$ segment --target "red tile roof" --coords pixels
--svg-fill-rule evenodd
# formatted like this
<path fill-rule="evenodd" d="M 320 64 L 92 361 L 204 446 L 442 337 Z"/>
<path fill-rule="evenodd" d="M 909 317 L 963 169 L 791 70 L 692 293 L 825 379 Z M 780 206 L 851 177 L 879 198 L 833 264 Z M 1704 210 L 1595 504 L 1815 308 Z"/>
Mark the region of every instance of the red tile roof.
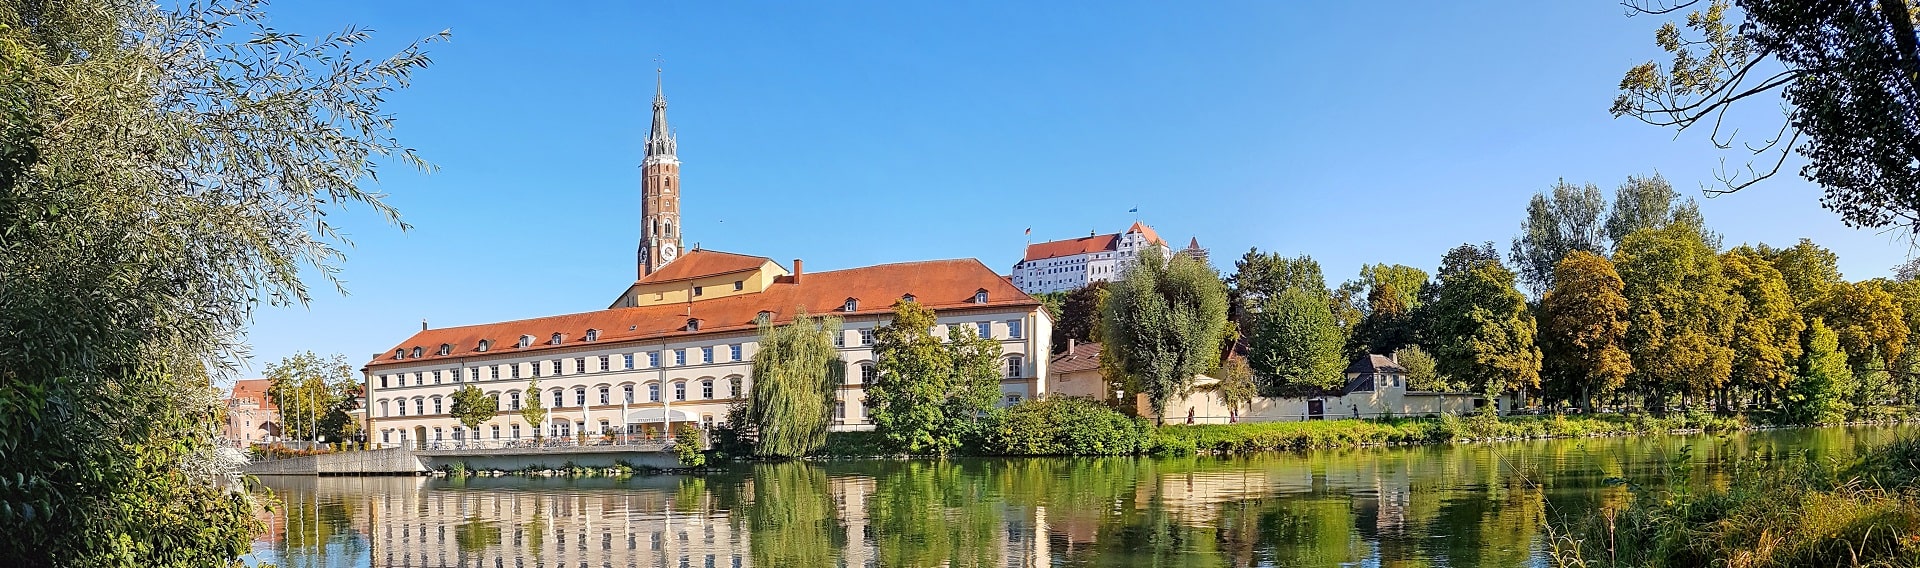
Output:
<path fill-rule="evenodd" d="M 368 367 L 457 359 L 476 355 L 479 340 L 490 340 L 489 355 L 542 351 L 583 345 L 587 329 L 599 329 L 596 344 L 691 336 L 699 334 L 755 329 L 758 312 L 769 311 L 773 322 L 786 322 L 802 310 L 809 314 L 839 316 L 890 313 L 893 302 L 910 293 L 923 305 L 938 310 L 975 308 L 1033 307 L 1039 303 L 976 259 L 958 259 L 890 264 L 805 274 L 797 285 L 787 278 L 779 279 L 763 292 L 719 297 L 686 303 L 621 308 L 497 323 L 424 330 L 377 356 Z M 422 348 L 421 358 L 393 359 L 394 349 Z M 841 311 L 847 298 L 859 299 L 857 311 Z M 984 288 L 989 294 L 985 304 L 972 303 L 976 292 Z M 529 348 L 516 347 L 522 334 L 535 337 Z M 562 345 L 548 344 L 552 333 L 564 333 Z M 698 332 L 686 331 L 688 319 L 700 320 Z M 452 344 L 451 355 L 437 355 L 440 344 Z"/>
<path fill-rule="evenodd" d="M 688 252 L 654 272 L 638 280 L 637 283 L 648 284 L 685 280 L 752 270 L 772 261 L 768 258 L 717 251 L 696 249 Z"/>
<path fill-rule="evenodd" d="M 1029 244 L 1023 262 L 1043 259 L 1077 255 L 1088 253 L 1117 250 L 1118 234 L 1107 234 L 1057 241 Z"/>
<path fill-rule="evenodd" d="M 1048 371 L 1050 375 L 1054 375 L 1098 369 L 1100 365 L 1101 344 L 1092 342 L 1074 344 L 1072 351 L 1055 355 L 1050 359 Z"/>
<path fill-rule="evenodd" d="M 270 379 L 248 379 L 236 381 L 229 396 L 229 400 L 250 400 L 260 405 L 261 409 L 272 410 L 277 408 L 271 401 L 267 394 L 271 384 Z"/>
<path fill-rule="evenodd" d="M 1126 232 L 1130 233 L 1135 232 L 1142 233 L 1148 243 L 1166 245 L 1165 241 L 1160 238 L 1152 228 L 1136 220 Z"/>

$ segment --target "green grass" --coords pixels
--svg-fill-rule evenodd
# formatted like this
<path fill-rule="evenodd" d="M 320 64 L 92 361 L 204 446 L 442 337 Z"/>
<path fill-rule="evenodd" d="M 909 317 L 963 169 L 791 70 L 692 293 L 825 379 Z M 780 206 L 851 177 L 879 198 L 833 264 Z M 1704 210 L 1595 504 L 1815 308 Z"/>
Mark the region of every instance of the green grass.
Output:
<path fill-rule="evenodd" d="M 1532 438 L 1593 437 L 1656 433 L 1695 429 L 1721 431 L 1745 427 L 1741 419 L 1694 415 L 1657 418 L 1645 415 L 1602 415 L 1580 416 L 1554 415 L 1550 416 L 1414 418 L 1245 423 L 1225 425 L 1173 425 L 1159 427 L 1155 434 L 1154 450 L 1165 453 L 1197 452 L 1226 454 L 1268 451 L 1281 451 Z"/>

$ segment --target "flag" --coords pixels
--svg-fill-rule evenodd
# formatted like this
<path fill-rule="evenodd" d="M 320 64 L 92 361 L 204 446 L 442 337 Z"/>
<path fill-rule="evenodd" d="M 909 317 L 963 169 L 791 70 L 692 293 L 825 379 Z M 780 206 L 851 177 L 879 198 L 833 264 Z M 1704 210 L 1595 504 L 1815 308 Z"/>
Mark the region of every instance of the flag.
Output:
<path fill-rule="evenodd" d="M 1138 212 L 1138 208 L 1136 207 L 1129 210 L 1129 213 L 1136 213 Z"/>
<path fill-rule="evenodd" d="M 1031 235 L 1031 229 L 1030 227 L 1025 230 L 1025 234 L 1027 235 Z"/>

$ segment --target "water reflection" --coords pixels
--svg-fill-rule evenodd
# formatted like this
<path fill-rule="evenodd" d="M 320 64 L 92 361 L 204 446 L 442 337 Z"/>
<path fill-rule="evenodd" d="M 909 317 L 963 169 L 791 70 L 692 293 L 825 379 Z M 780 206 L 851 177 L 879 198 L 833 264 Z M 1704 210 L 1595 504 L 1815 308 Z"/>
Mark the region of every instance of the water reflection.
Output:
<path fill-rule="evenodd" d="M 1626 502 L 1628 494 L 1608 477 L 1656 483 L 1675 474 L 1705 486 L 1726 483 L 1725 463 L 1737 458 L 1816 459 L 1848 455 L 1909 430 L 1904 428 L 1833 428 L 1715 436 L 1543 441 L 1488 445 L 1377 449 L 1228 458 L 968 460 L 761 464 L 711 476 L 590 479 L 271 478 L 263 482 L 285 503 L 268 513 L 270 529 L 251 559 L 291 567 L 495 567 L 982 566 L 1514 566 L 1540 563 L 1545 545 L 1540 529 L 1546 519 L 1585 515 Z"/>

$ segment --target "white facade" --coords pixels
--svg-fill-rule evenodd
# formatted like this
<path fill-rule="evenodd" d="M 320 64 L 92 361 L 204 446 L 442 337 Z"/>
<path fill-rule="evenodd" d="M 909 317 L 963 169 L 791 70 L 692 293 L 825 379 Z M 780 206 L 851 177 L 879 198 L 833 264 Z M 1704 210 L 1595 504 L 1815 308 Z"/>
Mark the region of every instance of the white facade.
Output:
<path fill-rule="evenodd" d="M 1163 258 L 1171 257 L 1172 249 L 1149 227 L 1136 221 L 1126 232 L 1028 245 L 1026 257 L 1014 266 L 1011 278 L 1014 285 L 1028 294 L 1052 293 L 1073 290 L 1095 282 L 1112 281 L 1122 276 L 1136 261 L 1137 255 L 1149 248 L 1157 248 Z"/>

